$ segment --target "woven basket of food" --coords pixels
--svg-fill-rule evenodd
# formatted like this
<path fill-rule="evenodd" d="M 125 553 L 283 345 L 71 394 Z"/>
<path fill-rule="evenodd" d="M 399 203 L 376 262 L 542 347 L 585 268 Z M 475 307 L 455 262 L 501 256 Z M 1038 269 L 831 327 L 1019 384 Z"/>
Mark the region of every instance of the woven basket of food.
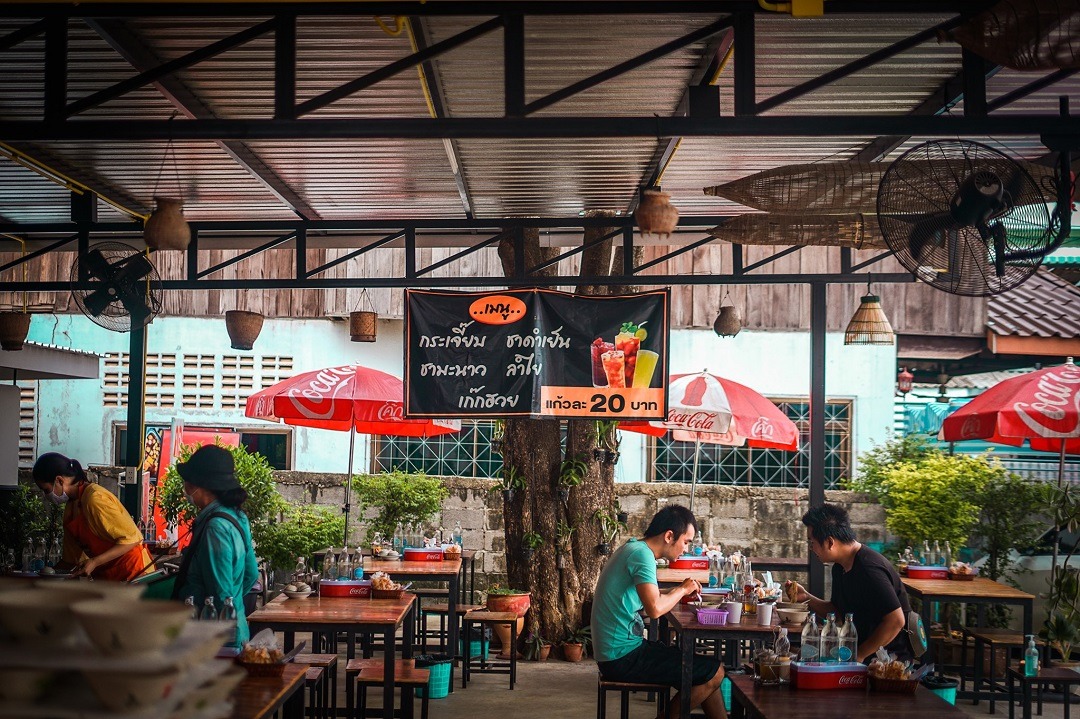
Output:
<path fill-rule="evenodd" d="M 893 693 L 914 694 L 919 686 L 919 680 L 907 679 L 890 679 L 877 677 L 870 673 L 869 678 L 869 684 L 871 691 L 889 693 Z"/>
<path fill-rule="evenodd" d="M 372 598 L 377 599 L 391 599 L 396 600 L 401 598 L 404 590 L 400 587 L 395 589 L 381 589 L 373 588 L 371 592 Z"/>

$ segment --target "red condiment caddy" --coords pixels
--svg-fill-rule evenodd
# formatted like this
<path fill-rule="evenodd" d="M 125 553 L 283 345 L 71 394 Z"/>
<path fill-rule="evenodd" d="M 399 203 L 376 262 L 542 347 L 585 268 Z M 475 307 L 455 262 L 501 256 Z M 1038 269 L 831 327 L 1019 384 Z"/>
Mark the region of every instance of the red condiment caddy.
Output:
<path fill-rule="evenodd" d="M 792 685 L 797 689 L 827 690 L 846 689 L 862 689 L 866 687 L 867 681 L 867 666 L 857 662 L 825 663 L 819 662 L 793 662 L 790 671 Z"/>

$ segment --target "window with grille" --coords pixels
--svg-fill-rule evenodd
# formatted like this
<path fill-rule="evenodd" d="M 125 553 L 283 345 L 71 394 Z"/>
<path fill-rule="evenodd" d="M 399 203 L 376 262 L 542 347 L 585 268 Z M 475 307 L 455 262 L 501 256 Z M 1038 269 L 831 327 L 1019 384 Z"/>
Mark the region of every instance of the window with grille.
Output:
<path fill-rule="evenodd" d="M 800 434 L 800 448 L 798 452 L 717 445 L 701 443 L 697 459 L 697 483 L 768 487 L 807 487 L 809 483 L 809 401 L 799 400 L 772 400 L 798 427 Z M 846 399 L 826 402 L 825 455 L 825 486 L 829 489 L 839 488 L 841 480 L 850 476 L 851 454 L 852 403 Z M 694 475 L 695 443 L 670 440 L 669 435 L 650 441 L 653 457 L 653 482 L 691 482 Z"/>
<path fill-rule="evenodd" d="M 18 465 L 25 468 L 32 467 L 36 458 L 37 395 L 37 381 L 32 381 L 16 383 L 20 389 L 20 410 L 18 448 Z"/>
<path fill-rule="evenodd" d="M 499 477 L 502 469 L 502 455 L 492 450 L 491 439 L 495 430 L 495 423 L 491 421 L 462 421 L 461 432 L 427 438 L 378 436 L 373 441 L 373 472 L 379 472 L 399 470 L 409 473 L 423 472 L 430 475 L 487 478 Z"/>

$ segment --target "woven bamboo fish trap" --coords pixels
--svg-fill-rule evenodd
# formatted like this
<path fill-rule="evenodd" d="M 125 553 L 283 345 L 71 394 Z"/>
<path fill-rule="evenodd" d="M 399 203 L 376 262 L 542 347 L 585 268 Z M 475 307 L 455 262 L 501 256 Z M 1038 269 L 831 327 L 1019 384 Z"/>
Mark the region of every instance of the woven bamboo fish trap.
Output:
<path fill-rule="evenodd" d="M 971 18 L 951 33 L 952 38 L 965 48 L 994 64 L 1021 71 L 1030 71 L 1080 68 L 1080 0 L 1003 0 Z"/>
<path fill-rule="evenodd" d="M 710 234 L 717 238 L 737 244 L 756 245 L 783 245 L 836 246 L 857 249 L 881 249 L 887 247 L 880 231 L 876 216 L 863 214 L 808 216 L 801 215 L 768 213 L 742 215 L 711 229 Z"/>
<path fill-rule="evenodd" d="M 878 187 L 891 162 L 826 162 L 783 166 L 760 172 L 728 183 L 704 188 L 704 194 L 724 198 L 755 209 L 776 214 L 848 215 L 855 213 L 876 214 Z M 1054 169 L 1026 162 L 1019 162 L 1033 176 L 1048 202 L 1056 201 L 1056 192 L 1052 185 Z M 927 173 L 931 171 L 941 172 L 945 163 L 944 158 L 931 167 L 930 162 L 912 161 L 911 170 L 916 173 L 920 164 L 925 164 Z M 958 162 L 954 170 L 957 175 L 967 175 L 966 168 Z M 766 244 L 789 244 L 785 243 L 761 243 Z"/>

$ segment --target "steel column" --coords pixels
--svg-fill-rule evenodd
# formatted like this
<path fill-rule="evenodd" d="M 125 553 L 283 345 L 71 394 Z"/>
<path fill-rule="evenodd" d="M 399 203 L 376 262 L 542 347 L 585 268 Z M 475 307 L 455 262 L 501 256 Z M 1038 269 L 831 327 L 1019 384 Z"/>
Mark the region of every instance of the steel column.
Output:
<path fill-rule="evenodd" d="M 983 58 L 964 48 L 962 53 L 963 90 L 964 112 L 965 117 L 985 117 L 987 113 L 987 103 L 985 75 L 986 64 Z"/>
<path fill-rule="evenodd" d="M 146 332 L 146 328 L 133 318 L 133 326 L 130 332 L 129 345 L 127 394 L 127 433 L 123 464 L 131 473 L 134 469 L 135 477 L 127 477 L 124 500 L 124 504 L 137 521 L 143 518 L 147 508 L 134 504 L 141 498 L 143 481 L 141 469 L 144 444 L 143 439 Z M 134 498 L 125 493 L 135 490 Z"/>
<path fill-rule="evenodd" d="M 734 82 L 734 113 L 736 117 L 751 117 L 757 114 L 756 85 L 756 47 L 754 14 L 750 12 L 740 12 L 735 15 L 734 36 L 735 59 Z"/>
<path fill-rule="evenodd" d="M 282 14 L 275 18 L 274 99 L 274 117 L 281 119 L 296 119 L 296 63 L 297 59 L 296 38 L 297 15 Z"/>
<path fill-rule="evenodd" d="M 523 117 L 526 113 L 525 96 L 525 49 L 524 18 L 522 14 L 515 13 L 503 16 L 504 32 L 504 114 L 508 117 Z"/>
<path fill-rule="evenodd" d="M 61 120 L 64 116 L 67 96 L 68 22 L 67 18 L 60 16 L 52 16 L 46 19 L 44 50 L 45 54 L 43 82 L 43 109 L 46 122 Z"/>
<path fill-rule="evenodd" d="M 811 283 L 811 328 L 810 395 L 810 440 L 809 505 L 813 507 L 823 504 L 825 500 L 825 413 L 826 391 L 825 383 L 826 351 L 827 285 L 822 282 Z M 810 552 L 809 579 L 809 591 L 816 596 L 824 596 L 824 564 Z"/>

